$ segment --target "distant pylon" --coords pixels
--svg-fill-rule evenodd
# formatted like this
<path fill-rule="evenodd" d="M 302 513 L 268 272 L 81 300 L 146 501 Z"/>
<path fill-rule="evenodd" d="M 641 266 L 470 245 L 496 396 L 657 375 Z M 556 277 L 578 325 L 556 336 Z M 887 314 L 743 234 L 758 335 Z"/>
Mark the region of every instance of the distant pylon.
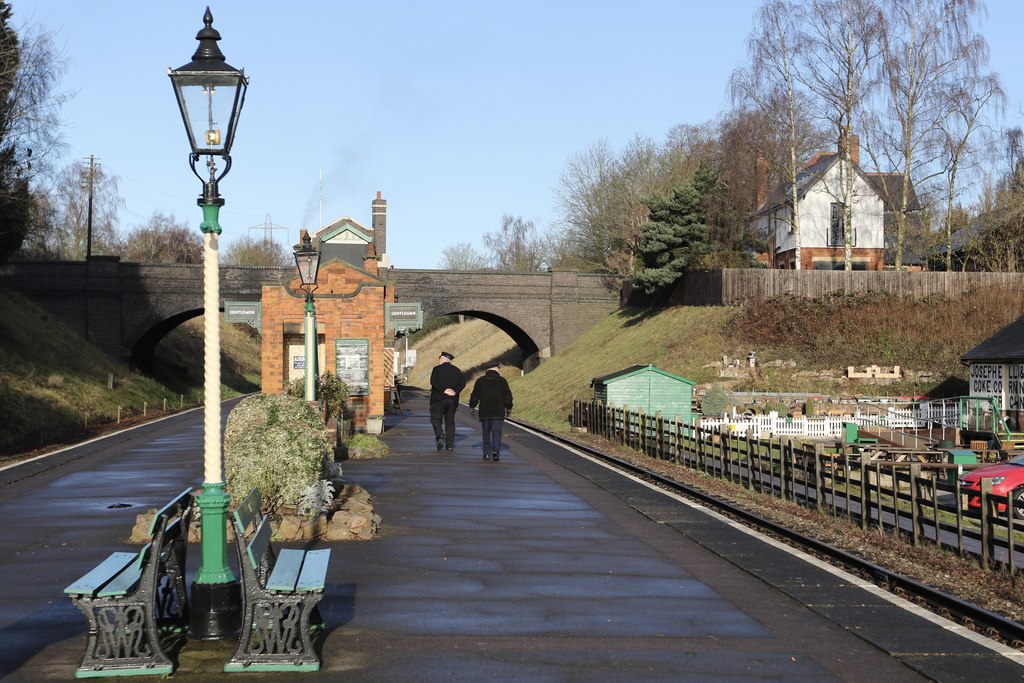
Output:
<path fill-rule="evenodd" d="M 290 231 L 286 227 L 277 225 L 272 222 L 271 215 L 267 214 L 264 223 L 252 226 L 250 226 L 249 230 L 259 229 L 264 231 L 264 239 L 267 241 L 273 241 L 272 231 L 277 230 Z"/>

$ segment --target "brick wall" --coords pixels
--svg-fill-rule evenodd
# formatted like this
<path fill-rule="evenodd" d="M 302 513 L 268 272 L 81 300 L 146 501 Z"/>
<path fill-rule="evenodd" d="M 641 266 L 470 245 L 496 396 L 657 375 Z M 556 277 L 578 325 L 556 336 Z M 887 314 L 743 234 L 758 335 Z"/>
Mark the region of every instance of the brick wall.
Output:
<path fill-rule="evenodd" d="M 367 339 L 369 343 L 369 396 L 352 396 L 347 407 L 357 431 L 366 431 L 369 418 L 382 418 L 384 413 L 384 305 L 386 294 L 384 282 L 371 273 L 340 261 L 331 261 L 320 266 L 315 297 L 318 343 L 324 347 L 324 365 L 320 370 L 337 374 L 334 342 L 338 339 Z M 267 393 L 283 393 L 288 374 L 286 336 L 302 332 L 305 312 L 305 295 L 299 287 L 300 282 L 297 276 L 285 285 L 263 285 L 262 293 L 262 392 Z M 375 271 L 375 262 L 369 260 L 366 264 Z"/>

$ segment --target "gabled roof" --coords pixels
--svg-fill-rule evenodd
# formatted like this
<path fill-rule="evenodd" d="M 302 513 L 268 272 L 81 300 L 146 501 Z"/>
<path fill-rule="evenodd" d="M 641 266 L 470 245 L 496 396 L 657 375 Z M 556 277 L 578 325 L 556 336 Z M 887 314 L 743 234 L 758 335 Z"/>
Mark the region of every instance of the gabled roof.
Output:
<path fill-rule="evenodd" d="M 997 332 L 960 357 L 961 362 L 966 364 L 975 363 L 996 363 L 1019 362 L 1024 361 L 1024 315 Z"/>
<path fill-rule="evenodd" d="M 903 192 L 903 174 L 898 172 L 884 173 L 877 172 L 873 173 L 866 173 L 866 176 L 884 202 L 886 211 L 895 211 L 897 207 L 901 205 Z M 907 206 L 907 211 L 920 211 L 921 206 L 914 186 L 912 182 L 909 187 Z"/>
<path fill-rule="evenodd" d="M 373 232 L 350 217 L 343 216 L 316 231 L 312 236 L 322 243 L 341 242 L 353 242 L 360 241 L 364 243 L 369 243 L 373 241 Z"/>
<path fill-rule="evenodd" d="M 797 175 L 796 181 L 798 201 L 802 201 L 806 194 L 842 157 L 838 152 L 823 152 L 814 155 Z M 888 210 L 897 205 L 902 194 L 902 173 L 865 173 L 858 164 L 851 162 L 853 169 L 873 188 Z M 789 203 L 793 183 L 786 182 L 776 187 L 769 193 L 765 204 L 754 212 L 754 216 L 763 215 Z M 908 208 L 913 211 L 920 210 L 920 205 L 913 185 L 911 185 Z"/>
<path fill-rule="evenodd" d="M 652 365 L 634 365 L 618 371 L 601 376 L 593 378 L 591 382 L 591 386 L 601 383 L 607 384 L 611 382 L 617 381 L 633 375 L 649 372 L 656 373 L 694 386 L 696 383 L 692 381 L 656 368 Z"/>
<path fill-rule="evenodd" d="M 797 174 L 796 183 L 798 199 L 802 200 L 812 185 L 826 173 L 839 158 L 838 153 L 818 153 Z M 754 212 L 755 216 L 767 213 L 781 206 L 788 204 L 792 193 L 793 183 L 786 182 L 777 186 L 770 191 L 764 205 L 760 207 Z"/>

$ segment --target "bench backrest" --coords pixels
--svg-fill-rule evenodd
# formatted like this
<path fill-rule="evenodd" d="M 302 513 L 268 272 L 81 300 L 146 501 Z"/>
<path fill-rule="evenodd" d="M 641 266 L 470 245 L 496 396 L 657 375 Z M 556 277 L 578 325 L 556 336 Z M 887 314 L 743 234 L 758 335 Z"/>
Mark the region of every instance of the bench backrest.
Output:
<path fill-rule="evenodd" d="M 272 532 L 269 519 L 261 512 L 262 500 L 258 489 L 254 487 L 237 507 L 233 514 L 235 529 L 236 541 L 245 544 L 245 553 L 253 569 L 258 569 L 262 559 L 268 549 Z"/>
<path fill-rule="evenodd" d="M 189 487 L 180 493 L 170 502 L 155 514 L 151 522 L 148 534 L 152 537 L 156 532 L 161 518 L 166 519 L 169 525 L 176 518 L 180 520 L 190 513 L 193 500 L 192 490 Z"/>

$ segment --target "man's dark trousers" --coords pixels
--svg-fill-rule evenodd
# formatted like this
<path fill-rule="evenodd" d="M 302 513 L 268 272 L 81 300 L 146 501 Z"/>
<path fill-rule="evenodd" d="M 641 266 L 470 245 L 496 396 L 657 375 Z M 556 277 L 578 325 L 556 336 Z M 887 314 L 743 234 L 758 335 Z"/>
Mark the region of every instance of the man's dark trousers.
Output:
<path fill-rule="evenodd" d="M 430 418 L 436 440 L 440 440 L 443 434 L 445 448 L 449 450 L 454 449 L 455 425 L 455 414 L 458 403 L 455 397 L 447 397 L 439 401 L 430 404 Z"/>
<path fill-rule="evenodd" d="M 504 419 L 502 418 L 483 418 L 481 421 L 483 448 L 483 455 L 486 456 L 494 454 L 500 454 Z"/>

